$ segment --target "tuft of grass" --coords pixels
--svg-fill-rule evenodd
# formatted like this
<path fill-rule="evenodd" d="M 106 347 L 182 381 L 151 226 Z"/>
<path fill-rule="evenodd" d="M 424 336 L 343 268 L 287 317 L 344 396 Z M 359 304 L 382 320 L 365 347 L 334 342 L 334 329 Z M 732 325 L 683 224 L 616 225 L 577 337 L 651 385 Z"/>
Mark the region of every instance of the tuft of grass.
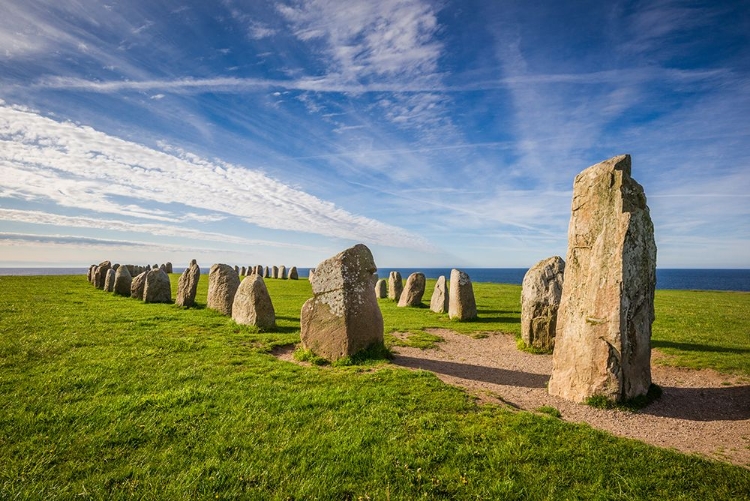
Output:
<path fill-rule="evenodd" d="M 603 395 L 595 395 L 586 399 L 585 404 L 600 409 L 616 409 L 635 412 L 647 406 L 662 397 L 663 391 L 660 386 L 652 383 L 646 395 L 641 395 L 632 399 L 622 402 L 616 402 Z"/>
<path fill-rule="evenodd" d="M 538 412 L 551 416 L 555 418 L 561 418 L 562 416 L 561 412 L 556 408 L 552 406 L 543 406 L 535 410 Z"/>
<path fill-rule="evenodd" d="M 330 363 L 326 359 L 317 355 L 310 350 L 300 346 L 294 351 L 293 355 L 296 360 L 310 363 L 314 365 L 327 365 Z"/>
<path fill-rule="evenodd" d="M 342 367 L 358 365 L 373 365 L 382 363 L 392 359 L 393 355 L 389 349 L 382 343 L 373 343 L 373 344 L 349 357 L 344 357 L 333 362 L 331 365 L 335 367 Z"/>
<path fill-rule="evenodd" d="M 518 350 L 533 354 L 552 354 L 554 350 L 545 350 L 532 346 L 528 346 L 519 335 L 516 339 L 516 345 Z"/>

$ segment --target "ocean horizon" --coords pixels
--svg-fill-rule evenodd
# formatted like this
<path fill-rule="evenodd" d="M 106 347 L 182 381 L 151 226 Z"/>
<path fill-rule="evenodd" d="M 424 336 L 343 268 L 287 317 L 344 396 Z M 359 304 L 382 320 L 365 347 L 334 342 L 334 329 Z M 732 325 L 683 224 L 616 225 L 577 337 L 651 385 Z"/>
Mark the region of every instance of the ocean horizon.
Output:
<path fill-rule="evenodd" d="M 657 290 L 705 290 L 750 292 L 750 269 L 697 269 L 657 268 Z M 473 282 L 502 283 L 520 285 L 527 270 L 526 268 L 460 268 L 468 274 Z M 2 267 L 0 271 L 0 276 L 75 275 L 85 275 L 88 268 L 70 267 Z M 380 268 L 379 273 L 380 278 L 387 278 L 390 271 L 398 271 L 404 280 L 412 273 L 418 271 L 424 273 L 426 277 L 435 279 L 442 275 L 449 279 L 451 268 Z M 307 278 L 310 268 L 297 268 L 301 278 Z M 174 268 L 174 273 L 181 273 L 185 268 Z M 201 268 L 201 274 L 207 274 L 210 268 Z"/>

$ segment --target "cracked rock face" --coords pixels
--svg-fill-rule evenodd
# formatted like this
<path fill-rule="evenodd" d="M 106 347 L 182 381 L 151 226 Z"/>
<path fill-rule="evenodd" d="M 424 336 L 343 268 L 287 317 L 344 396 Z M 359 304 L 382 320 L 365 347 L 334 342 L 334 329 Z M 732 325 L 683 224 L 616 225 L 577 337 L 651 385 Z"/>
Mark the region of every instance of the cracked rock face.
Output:
<path fill-rule="evenodd" d="M 521 315 L 521 336 L 526 346 L 548 351 L 553 350 L 555 341 L 557 316 L 563 288 L 563 278 L 565 263 L 561 257 L 556 256 L 541 261 L 528 270 L 523 279 L 521 301 L 522 310 Z"/>
<path fill-rule="evenodd" d="M 358 244 L 322 262 L 316 267 L 311 279 L 311 284 L 314 296 L 303 305 L 301 313 L 301 338 L 303 346 L 318 355 L 332 361 L 351 355 L 376 343 L 382 343 L 384 327 L 382 315 L 375 294 L 375 273 L 377 268 L 370 250 L 364 245 Z"/>
<path fill-rule="evenodd" d="M 651 382 L 650 359 L 651 326 L 654 319 L 654 301 L 656 254 L 653 226 L 643 189 L 630 175 L 631 165 L 630 155 L 622 155 L 590 167 L 579 174 L 575 180 L 566 260 L 565 281 L 558 313 L 552 376 L 548 386 L 550 394 L 580 402 L 598 394 L 617 402 L 647 394 Z"/>

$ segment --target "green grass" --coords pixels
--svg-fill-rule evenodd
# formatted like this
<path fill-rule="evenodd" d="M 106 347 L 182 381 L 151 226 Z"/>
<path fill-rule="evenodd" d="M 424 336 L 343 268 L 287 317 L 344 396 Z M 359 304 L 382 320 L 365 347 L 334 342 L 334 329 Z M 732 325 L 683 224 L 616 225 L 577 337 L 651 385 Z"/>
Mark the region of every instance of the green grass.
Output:
<path fill-rule="evenodd" d="M 95 290 L 81 277 L 0 277 L 0 499 L 565 499 L 748 499 L 750 470 L 667 451 L 545 416 L 479 404 L 464 392 L 441 383 L 432 373 L 395 368 L 384 361 L 340 367 L 304 367 L 278 360 L 269 354 L 273 347 L 299 342 L 299 309 L 311 292 L 307 281 L 266 281 L 276 309 L 278 330 L 261 334 L 205 308 L 206 276 L 201 278 L 198 309 L 182 309 L 172 305 L 148 304 Z M 512 332 L 518 323 L 518 288 L 477 284 L 478 307 L 486 322 L 452 323 L 424 308 L 398 312 L 405 325 L 391 317 L 392 309 L 381 302 L 388 330 L 421 331 L 436 324 L 469 334 L 492 330 Z M 491 300 L 493 288 L 499 294 L 494 307 Z"/>

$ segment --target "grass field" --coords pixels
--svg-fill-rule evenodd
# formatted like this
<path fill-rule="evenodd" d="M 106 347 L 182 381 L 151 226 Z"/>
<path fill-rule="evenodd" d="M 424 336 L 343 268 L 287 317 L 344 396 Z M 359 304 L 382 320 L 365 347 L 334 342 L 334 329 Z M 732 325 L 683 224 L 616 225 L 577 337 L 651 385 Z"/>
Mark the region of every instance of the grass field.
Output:
<path fill-rule="evenodd" d="M 0 499 L 516 499 L 750 499 L 750 470 L 663 450 L 549 417 L 484 405 L 426 372 L 412 372 L 385 364 L 343 367 L 303 367 L 277 360 L 268 353 L 275 346 L 299 341 L 299 309 L 311 292 L 307 281 L 267 280 L 280 326 L 274 332 L 259 333 L 205 308 L 182 309 L 172 305 L 147 304 L 95 290 L 82 276 L 42 277 L 0 277 Z M 746 360 L 750 345 L 750 294 L 658 292 L 653 345 L 668 354 L 668 363 L 750 374 Z M 424 329 L 446 327 L 475 336 L 487 331 L 519 332 L 519 286 L 475 284 L 480 322 L 458 323 L 424 309 L 398 309 L 386 300 L 381 303 L 387 331 L 413 332 L 408 342 L 428 344 L 433 341 Z M 206 276 L 199 287 L 199 303 L 205 304 Z"/>

